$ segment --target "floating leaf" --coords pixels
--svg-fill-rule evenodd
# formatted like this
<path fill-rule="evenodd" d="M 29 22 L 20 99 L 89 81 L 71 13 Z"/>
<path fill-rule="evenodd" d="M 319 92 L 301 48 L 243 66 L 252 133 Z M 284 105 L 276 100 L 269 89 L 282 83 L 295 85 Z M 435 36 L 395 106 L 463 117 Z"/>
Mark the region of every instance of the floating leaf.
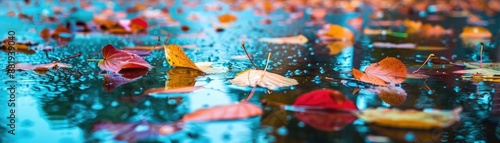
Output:
<path fill-rule="evenodd" d="M 293 105 L 296 106 L 305 106 L 305 108 L 309 107 L 321 109 L 321 108 L 325 109 L 336 110 L 344 110 L 346 111 L 357 110 L 357 108 L 355 104 L 344 96 L 345 95 L 340 92 L 335 90 L 325 89 L 318 89 L 320 90 L 315 90 L 304 94 L 297 98 L 294 103 Z"/>
<path fill-rule="evenodd" d="M 461 32 L 460 37 L 465 39 L 470 38 L 474 39 L 479 38 L 488 38 L 492 37 L 492 33 L 486 28 L 485 27 L 477 26 L 472 27 L 466 26 L 465 28 L 464 26 L 462 33 Z"/>
<path fill-rule="evenodd" d="M 410 49 L 414 49 L 416 46 L 416 44 L 410 43 L 406 43 L 398 44 L 383 42 L 375 42 L 371 44 L 375 47 L 384 48 L 393 48 Z"/>
<path fill-rule="evenodd" d="M 406 68 L 404 64 L 399 60 L 395 58 L 389 57 L 384 59 L 377 63 L 373 63 L 366 68 L 364 72 L 364 73 L 358 70 L 353 68 L 352 72 L 355 79 L 377 85 L 386 86 L 386 82 L 394 83 L 398 84 L 404 82 L 406 78 Z"/>
<path fill-rule="evenodd" d="M 102 54 L 104 58 L 103 60 L 100 60 L 98 65 L 101 69 L 113 72 L 118 72 L 122 70 L 123 69 L 131 69 L 140 68 L 147 69 L 151 68 L 151 65 L 149 64 L 143 59 L 139 56 L 135 54 L 116 49 L 116 48 L 111 45 L 106 45 L 102 50 Z"/>
<path fill-rule="evenodd" d="M 31 70 L 39 72 L 44 73 L 43 71 L 48 71 L 50 69 L 59 67 L 66 68 L 72 66 L 69 64 L 54 62 L 52 63 L 42 64 L 35 65 L 23 63 L 18 63 L 14 64 L 15 68 L 15 69 L 24 70 Z"/>
<path fill-rule="evenodd" d="M 262 109 L 259 107 L 251 103 L 247 102 L 239 102 L 241 103 L 236 103 L 227 105 L 217 106 L 209 108 L 201 109 L 195 111 L 195 112 L 188 114 L 184 115 L 184 116 L 181 121 L 186 122 L 206 121 L 225 120 L 231 120 L 242 119 L 260 115 L 262 114 Z"/>
<path fill-rule="evenodd" d="M 444 29 L 442 26 L 438 25 L 433 26 L 430 24 L 424 24 L 421 28 L 423 36 L 427 37 L 438 36 L 446 34 L 451 34 L 454 32 L 450 29 Z"/>
<path fill-rule="evenodd" d="M 276 38 L 261 38 L 257 39 L 261 42 L 264 42 L 278 44 L 304 44 L 308 42 L 308 38 L 302 35 L 297 35 L 299 36 L 282 37 Z"/>
<path fill-rule="evenodd" d="M 319 38 L 326 40 L 334 40 L 349 41 L 353 41 L 354 35 L 352 31 L 347 28 L 343 27 L 339 25 L 331 24 L 327 24 L 323 26 L 323 29 L 319 30 L 317 35 L 318 35 Z"/>
<path fill-rule="evenodd" d="M 142 139 L 155 138 L 169 135 L 176 132 L 181 130 L 183 125 L 179 123 L 162 123 L 158 124 L 150 123 L 146 121 L 142 121 L 138 123 L 118 123 L 106 121 L 98 121 L 93 125 L 92 130 L 94 132 L 103 131 L 107 131 L 112 134 L 114 139 L 117 140 L 129 142 L 137 142 Z"/>
<path fill-rule="evenodd" d="M 423 129 L 445 128 L 450 126 L 460 120 L 460 114 L 463 108 L 459 107 L 452 110 L 451 112 L 433 109 L 429 111 L 419 111 L 411 109 L 409 110 L 404 110 L 383 108 L 373 109 L 366 109 L 356 115 L 363 120 L 368 123 L 373 123 L 377 125 L 393 127 L 400 128 Z"/>
<path fill-rule="evenodd" d="M 219 22 L 224 23 L 229 23 L 233 22 L 237 20 L 237 17 L 231 14 L 223 14 L 218 17 Z"/>
<path fill-rule="evenodd" d="M 251 69 L 240 73 L 234 79 L 230 80 L 231 83 L 240 86 L 249 86 L 254 87 L 258 86 L 266 88 L 270 90 L 274 90 L 277 88 L 290 86 L 299 84 L 298 83 L 295 79 L 293 79 L 287 78 L 283 76 L 273 73 L 262 70 L 255 70 Z"/>
<path fill-rule="evenodd" d="M 143 31 L 144 30 L 148 28 L 148 23 L 144 20 L 140 18 L 135 18 L 130 20 L 130 27 L 133 32 Z"/>
<path fill-rule="evenodd" d="M 142 94 L 146 95 L 157 94 L 161 94 L 178 93 L 187 93 L 192 92 L 196 90 L 201 89 L 204 87 L 202 86 L 188 86 L 186 87 L 179 87 L 169 88 L 167 87 L 153 88 L 148 89 Z"/>
<path fill-rule="evenodd" d="M 174 67 L 182 67 L 195 69 L 201 71 L 189 58 L 178 45 L 174 44 L 167 45 L 163 44 L 165 52 L 166 59 L 170 65 L 171 65 Z"/>

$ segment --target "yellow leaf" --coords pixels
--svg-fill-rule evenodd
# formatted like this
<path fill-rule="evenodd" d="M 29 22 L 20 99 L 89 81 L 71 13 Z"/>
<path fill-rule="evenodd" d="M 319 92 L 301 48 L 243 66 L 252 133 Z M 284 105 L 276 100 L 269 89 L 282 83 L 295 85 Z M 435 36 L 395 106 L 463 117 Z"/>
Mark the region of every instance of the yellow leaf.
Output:
<path fill-rule="evenodd" d="M 178 45 L 174 44 L 167 45 L 163 44 L 165 52 L 166 59 L 171 66 L 176 67 L 182 67 L 189 68 L 201 71 L 189 58 Z"/>

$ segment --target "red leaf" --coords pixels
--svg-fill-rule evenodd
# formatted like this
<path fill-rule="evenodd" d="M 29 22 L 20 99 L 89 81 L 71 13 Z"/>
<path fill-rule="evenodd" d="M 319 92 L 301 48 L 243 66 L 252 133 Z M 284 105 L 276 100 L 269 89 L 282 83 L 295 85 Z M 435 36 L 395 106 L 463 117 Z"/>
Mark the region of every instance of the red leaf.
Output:
<path fill-rule="evenodd" d="M 295 112 L 295 114 L 299 120 L 316 129 L 324 131 L 338 131 L 350 124 L 355 120 L 357 119 L 357 117 L 349 113 L 321 113 L 301 112 Z"/>
<path fill-rule="evenodd" d="M 145 139 L 149 137 L 158 137 L 168 135 L 178 131 L 182 129 L 182 125 L 175 123 L 167 123 L 155 124 L 144 121 L 137 123 L 117 123 L 106 121 L 99 121 L 93 125 L 93 132 L 101 131 L 102 130 L 106 130 L 113 134 L 115 140 L 125 141 L 130 142 L 137 142 L 138 140 Z"/>
<path fill-rule="evenodd" d="M 318 107 L 335 110 L 344 110 L 349 111 L 354 110 L 358 110 L 355 104 L 344 96 L 341 92 L 335 90 L 325 89 L 321 89 L 319 90 L 315 90 L 304 94 L 297 98 L 294 104 L 294 106 L 301 106 Z"/>
<path fill-rule="evenodd" d="M 239 102 L 241 103 L 229 104 L 230 105 L 217 106 L 209 108 L 204 109 L 200 109 L 192 113 L 184 115 L 184 116 L 181 121 L 203 121 L 224 120 L 231 120 L 248 118 L 254 116 L 261 115 L 263 110 L 259 107 L 251 103 L 245 102 Z"/>
<path fill-rule="evenodd" d="M 112 45 L 108 45 L 103 48 L 102 52 L 104 59 L 99 62 L 99 67 L 104 70 L 115 72 L 119 72 L 123 69 L 147 69 L 151 68 L 151 65 L 149 64 L 139 56 L 136 54 L 131 53 L 116 49 Z"/>
<path fill-rule="evenodd" d="M 139 26 L 144 29 L 148 28 L 148 23 L 144 20 L 140 18 L 133 18 L 135 19 L 131 19 L 131 24 L 130 22 L 131 28 L 134 24 L 135 25 Z"/>

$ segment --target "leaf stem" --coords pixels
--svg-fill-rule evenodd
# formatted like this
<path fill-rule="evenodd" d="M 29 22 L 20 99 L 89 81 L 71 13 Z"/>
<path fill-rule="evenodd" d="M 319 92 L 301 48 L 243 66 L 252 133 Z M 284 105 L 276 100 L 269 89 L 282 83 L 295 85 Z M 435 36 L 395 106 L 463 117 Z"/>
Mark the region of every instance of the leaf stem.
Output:
<path fill-rule="evenodd" d="M 434 54 L 430 54 L 426 60 L 427 61 L 423 61 L 425 62 L 416 70 L 411 73 L 414 74 L 418 72 L 431 58 L 435 56 Z"/>
<path fill-rule="evenodd" d="M 252 64 L 255 68 L 255 69 L 259 70 L 259 69 L 255 64 L 251 58 L 249 54 L 246 49 L 245 44 L 243 41 L 241 44 L 248 58 Z"/>
<path fill-rule="evenodd" d="M 481 42 L 480 45 L 481 43 L 480 54 L 480 67 L 483 68 L 485 68 L 483 66 L 482 55 L 483 51 L 484 43 Z"/>
<path fill-rule="evenodd" d="M 255 87 L 257 86 L 253 87 L 251 93 L 241 102 L 247 102 L 250 98 L 251 100 L 251 98 L 254 94 L 256 90 L 257 87 Z"/>
<path fill-rule="evenodd" d="M 63 58 L 53 62 L 60 62 L 60 61 L 68 59 L 77 57 L 81 55 L 81 52 L 78 52 L 77 54 Z"/>
<path fill-rule="evenodd" d="M 100 61 L 104 59 L 87 59 L 87 61 L 99 62 Z"/>

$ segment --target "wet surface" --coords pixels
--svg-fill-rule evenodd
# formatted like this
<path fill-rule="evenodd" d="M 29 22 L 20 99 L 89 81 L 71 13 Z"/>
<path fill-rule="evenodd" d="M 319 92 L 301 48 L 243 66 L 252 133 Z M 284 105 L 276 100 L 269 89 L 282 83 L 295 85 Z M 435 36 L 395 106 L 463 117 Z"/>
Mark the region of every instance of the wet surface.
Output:
<path fill-rule="evenodd" d="M 332 50 L 316 36 L 316 32 L 322 28 L 323 24 L 305 25 L 311 20 L 308 9 L 303 10 L 306 16 L 286 23 L 289 14 L 283 10 L 277 10 L 266 16 L 256 16 L 252 10 L 232 12 L 239 19 L 223 30 L 212 27 L 212 19 L 205 22 L 193 22 L 188 20 L 186 14 L 190 12 L 200 13 L 200 16 L 210 18 L 226 12 L 209 13 L 200 7 L 195 8 L 184 8 L 184 14 L 172 14 L 181 24 L 189 27 L 188 31 L 180 26 L 162 27 L 151 26 L 147 34 L 112 35 L 99 32 L 83 33 L 75 32 L 75 36 L 65 47 L 51 42 L 55 48 L 49 51 L 37 50 L 31 54 L 16 52 L 16 62 L 36 64 L 46 63 L 81 52 L 82 56 L 62 61 L 71 64 L 72 68 L 62 69 L 51 69 L 43 74 L 32 71 L 15 71 L 16 101 L 16 136 L 10 136 L 3 125 L 8 121 L 2 118 L 1 135 L 7 137 L 5 142 L 13 140 L 20 142 L 36 142 L 42 140 L 49 142 L 97 142 L 114 140 L 109 133 L 92 131 L 92 127 L 99 121 L 108 121 L 118 123 L 139 123 L 145 120 L 151 123 L 163 124 L 176 122 L 184 115 L 198 109 L 237 102 L 244 99 L 251 92 L 251 87 L 238 87 L 227 82 L 240 72 L 253 67 L 248 59 L 234 59 L 230 57 L 245 55 L 240 43 L 244 42 L 257 67 L 264 68 L 266 64 L 267 53 L 272 53 L 267 70 L 299 81 L 298 85 L 282 88 L 276 91 L 270 91 L 260 87 L 250 101 L 264 108 L 264 115 L 246 119 L 226 121 L 216 121 L 196 123 L 186 123 L 182 130 L 170 135 L 143 141 L 178 142 L 368 142 L 374 138 L 388 137 L 391 142 L 494 142 L 500 140 L 500 131 L 498 103 L 500 83 L 487 81 L 475 82 L 463 80 L 459 74 L 452 74 L 454 70 L 464 69 L 464 67 L 448 63 L 460 61 L 475 62 L 479 60 L 479 43 L 466 43 L 459 36 L 464 26 L 468 25 L 465 17 L 458 18 L 445 16 L 445 20 L 429 22 L 419 16 L 407 17 L 412 19 L 439 25 L 453 30 L 453 34 L 448 36 L 426 37 L 416 34 L 409 34 L 407 38 L 380 35 L 376 36 L 365 35 L 347 24 L 347 20 L 370 12 L 369 10 L 357 12 L 329 12 L 324 19 L 325 23 L 336 24 L 349 28 L 355 32 L 354 44 L 343 49 L 337 54 L 330 54 Z M 322 129 L 313 122 L 305 122 L 306 118 L 319 122 L 337 120 L 341 115 L 305 115 L 261 105 L 260 101 L 265 100 L 292 105 L 299 95 L 313 90 L 323 88 L 339 90 L 355 103 L 360 110 L 375 107 L 392 107 L 404 109 L 424 109 L 428 108 L 449 109 L 462 106 L 461 122 L 447 129 L 419 130 L 398 129 L 365 124 L 362 120 L 358 119 L 341 128 L 329 129 Z M 172 67 L 166 62 L 163 50 L 155 50 L 143 58 L 154 67 L 144 75 L 119 85 L 107 80 L 118 80 L 115 78 L 105 79 L 111 73 L 102 71 L 95 62 L 86 59 L 101 59 L 101 48 L 109 44 L 121 49 L 125 46 L 157 46 L 157 36 L 164 38 L 168 35 L 163 33 L 159 29 L 172 33 L 169 43 L 181 45 L 196 45 L 196 47 L 183 50 L 194 62 L 210 62 L 230 69 L 227 73 L 203 75 L 192 70 Z M 372 85 L 354 81 L 350 72 L 352 68 L 361 69 L 386 57 L 395 57 L 401 60 L 410 71 L 416 70 L 431 53 L 439 57 L 424 66 L 420 73 L 429 75 L 429 79 L 408 79 L 399 86 L 408 94 L 405 99 L 399 106 L 391 106 L 377 95 L 363 89 L 358 93 L 353 94 L 354 88 L 367 88 Z M 493 38 L 486 41 L 482 57 L 484 63 L 500 62 L 500 50 L 497 24 L 490 24 L 486 26 L 493 34 Z M 18 21 L 23 26 L 13 26 L 17 37 L 25 37 L 32 41 L 44 27 L 55 29 L 57 23 Z M 178 85 L 187 86 L 202 85 L 206 88 L 189 93 L 142 95 L 146 89 Z M 304 45 L 258 43 L 257 38 L 294 36 L 300 34 L 305 36 L 310 40 Z M 420 46 L 430 46 L 445 47 L 441 50 L 423 50 L 384 48 L 373 47 L 373 42 L 414 43 Z M 3 83 L 0 87 L 6 95 L 10 82 L 7 72 L 3 69 L 0 74 Z M 404 32 L 404 26 L 378 27 L 371 25 L 371 29 L 390 29 Z M 173 35 L 201 32 L 207 35 L 192 38 Z M 7 52 L 0 52 L 0 66 L 7 67 Z M 498 23 L 500 19 L 496 16 L 489 19 L 491 23 Z M 262 24 L 261 21 L 266 17 L 272 20 L 270 24 Z M 2 106 L 1 113 L 8 117 L 8 109 Z M 8 96 L 0 97 L 6 104 Z M 395 15 L 390 19 L 405 19 Z M 16 19 L 2 15 L 1 19 Z M 130 75 L 140 71 L 129 71 Z M 2 32 L 9 28 L 1 28 Z M 37 32 L 28 32 L 33 29 Z"/>

